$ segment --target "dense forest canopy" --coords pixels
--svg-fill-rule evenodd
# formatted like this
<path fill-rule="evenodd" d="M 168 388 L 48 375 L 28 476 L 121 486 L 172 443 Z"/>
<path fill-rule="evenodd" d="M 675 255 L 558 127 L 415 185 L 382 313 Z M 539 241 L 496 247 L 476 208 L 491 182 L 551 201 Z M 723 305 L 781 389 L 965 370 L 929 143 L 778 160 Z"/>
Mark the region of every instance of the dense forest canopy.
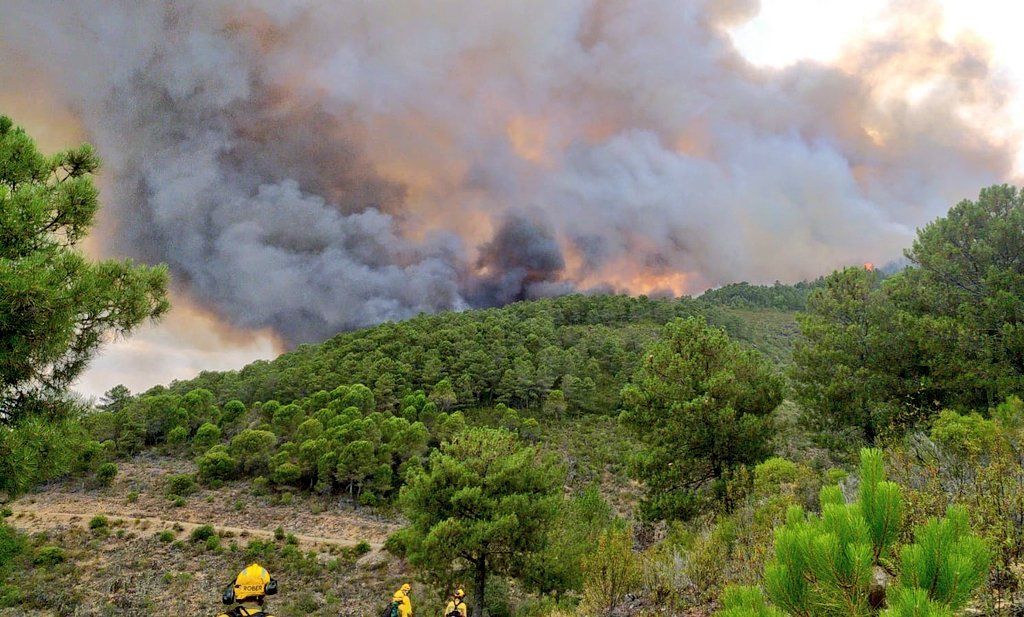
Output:
<path fill-rule="evenodd" d="M 521 409 L 540 406 L 552 390 L 562 391 L 570 411 L 613 413 L 617 409 L 619 393 L 646 347 L 658 337 L 661 326 L 675 318 L 702 314 L 741 340 L 773 350 L 786 346 L 795 324 L 790 313 L 779 310 L 757 333 L 749 332 L 745 321 L 731 309 L 700 300 L 597 295 L 571 295 L 558 298 L 516 303 L 500 308 L 428 315 L 339 335 L 319 345 L 305 345 L 274 360 L 255 362 L 239 371 L 207 372 L 192 380 L 172 384 L 168 390 L 182 395 L 197 387 L 212 391 L 219 402 L 236 399 L 245 403 L 273 399 L 289 401 L 342 385 L 361 383 L 371 387 L 381 410 L 394 410 L 402 396 L 417 390 L 431 390 L 439 381 L 448 379 L 459 406 L 504 404 Z M 764 288 L 747 286 L 755 296 Z"/>

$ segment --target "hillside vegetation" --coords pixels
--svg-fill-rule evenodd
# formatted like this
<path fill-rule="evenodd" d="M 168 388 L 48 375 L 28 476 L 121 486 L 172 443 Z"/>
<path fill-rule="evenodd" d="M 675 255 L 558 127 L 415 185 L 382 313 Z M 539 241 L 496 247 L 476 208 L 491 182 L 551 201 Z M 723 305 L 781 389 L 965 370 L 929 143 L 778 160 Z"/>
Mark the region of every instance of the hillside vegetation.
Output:
<path fill-rule="evenodd" d="M 347 333 L 235 371 L 208 373 L 135 395 L 119 385 L 95 405 L 78 402 L 63 387 L 82 369 L 103 335 L 122 334 L 165 310 L 163 271 L 112 263 L 92 269 L 74 247 L 87 230 L 97 203 L 89 174 L 98 164 L 87 149 L 42 158 L 25 134 L 0 121 L 0 399 L 0 614 L 206 613 L 229 578 L 249 561 L 260 561 L 281 581 L 282 596 L 271 599 L 277 615 L 377 615 L 400 581 L 413 581 L 418 615 L 439 612 L 452 589 L 466 587 L 474 617 L 528 617 L 720 614 L 729 617 L 945 617 L 960 614 L 1019 615 L 1024 608 L 1024 267 L 1024 194 L 1010 186 L 989 187 L 922 229 L 906 254 L 911 266 L 890 276 L 855 266 L 797 286 L 732 284 L 692 300 L 573 295 L 485 310 L 427 315 Z M 74 294 L 37 268 L 40 248 L 74 266 L 67 275 L 85 282 Z M 28 330 L 19 329 L 25 308 L 47 296 L 55 301 Z M 123 284 L 129 304 L 109 303 L 110 285 Z"/>

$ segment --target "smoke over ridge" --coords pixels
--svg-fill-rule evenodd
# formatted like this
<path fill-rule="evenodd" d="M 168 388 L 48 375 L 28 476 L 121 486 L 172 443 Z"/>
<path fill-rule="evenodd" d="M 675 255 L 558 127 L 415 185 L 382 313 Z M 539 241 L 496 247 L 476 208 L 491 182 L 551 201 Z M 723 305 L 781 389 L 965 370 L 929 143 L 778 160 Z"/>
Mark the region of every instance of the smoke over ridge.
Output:
<path fill-rule="evenodd" d="M 270 327 L 292 342 L 319 339 L 336 331 L 427 311 L 488 305 L 579 289 L 603 288 L 644 293 L 693 291 L 738 279 L 759 281 L 816 276 L 829 267 L 896 255 L 917 227 L 962 197 L 1010 176 L 1011 150 L 977 118 L 1001 118 L 1006 94 L 983 45 L 940 39 L 941 15 L 929 2 L 895 2 L 891 31 L 849 50 L 835 67 L 808 62 L 779 70 L 753 68 L 732 46 L 726 29 L 755 15 L 756 0 L 621 3 L 614 0 L 523 0 L 516 2 L 199 0 L 170 2 L 7 0 L 0 34 L 0 90 L 33 75 L 74 116 L 105 159 L 106 250 L 169 263 L 192 297 L 238 327 Z"/>

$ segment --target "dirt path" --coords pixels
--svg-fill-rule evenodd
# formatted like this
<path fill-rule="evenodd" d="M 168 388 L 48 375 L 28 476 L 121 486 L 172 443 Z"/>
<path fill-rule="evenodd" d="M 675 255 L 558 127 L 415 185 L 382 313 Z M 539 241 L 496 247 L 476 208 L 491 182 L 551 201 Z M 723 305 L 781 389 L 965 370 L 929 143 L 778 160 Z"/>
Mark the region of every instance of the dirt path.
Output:
<path fill-rule="evenodd" d="M 248 539 L 271 539 L 279 526 L 286 534 L 294 534 L 305 550 L 321 550 L 366 542 L 377 552 L 389 535 L 401 526 L 401 521 L 374 514 L 370 509 L 356 509 L 340 500 L 304 494 L 293 495 L 287 504 L 274 502 L 269 496 L 254 497 L 249 481 L 229 483 L 215 490 L 201 487 L 180 507 L 173 507 L 165 489 L 168 475 L 195 472 L 191 462 L 162 456 L 142 456 L 118 463 L 119 470 L 113 486 L 99 488 L 90 485 L 86 479 L 68 479 L 50 484 L 9 504 L 13 514 L 7 521 L 22 530 L 36 532 L 72 525 L 86 527 L 94 516 L 104 515 L 112 524 L 131 532 L 152 534 L 174 528 L 182 538 L 199 526 L 209 523 L 225 535 Z"/>
<path fill-rule="evenodd" d="M 121 527 L 131 530 L 151 530 L 155 533 L 167 529 L 180 528 L 183 535 L 187 536 L 196 528 L 208 523 L 221 533 L 244 538 L 270 539 L 274 537 L 275 531 L 261 528 L 220 525 L 213 521 L 199 521 L 118 514 L 107 512 L 64 512 L 45 506 L 21 506 L 16 504 L 12 509 L 13 515 L 7 520 L 11 525 L 23 531 L 30 532 L 44 531 L 62 525 L 74 525 L 87 528 L 90 520 L 97 516 L 107 516 L 111 527 Z M 308 550 L 326 549 L 335 546 L 342 547 L 356 544 L 350 534 L 342 535 L 315 535 L 295 533 L 300 546 Z M 383 538 L 359 540 L 366 541 L 375 552 L 383 548 Z"/>

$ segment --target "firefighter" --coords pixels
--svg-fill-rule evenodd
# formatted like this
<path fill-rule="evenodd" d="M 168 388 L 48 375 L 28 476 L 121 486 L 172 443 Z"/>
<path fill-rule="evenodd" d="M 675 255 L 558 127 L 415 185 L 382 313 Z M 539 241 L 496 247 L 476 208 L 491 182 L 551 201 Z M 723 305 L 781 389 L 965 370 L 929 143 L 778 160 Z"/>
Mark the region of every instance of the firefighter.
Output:
<path fill-rule="evenodd" d="M 393 595 L 391 606 L 393 607 L 391 613 L 392 617 L 412 617 L 413 613 L 413 609 L 409 595 L 412 589 L 410 583 L 405 583 Z"/>
<path fill-rule="evenodd" d="M 465 602 L 465 593 L 460 587 L 452 595 L 444 611 L 444 617 L 468 617 L 468 608 Z"/>
<path fill-rule="evenodd" d="M 265 611 L 264 602 L 266 596 L 277 594 L 277 581 L 271 577 L 267 570 L 258 564 L 253 563 L 240 572 L 235 579 L 224 591 L 222 601 L 225 605 L 234 606 L 222 613 L 217 617 L 274 617 Z"/>

